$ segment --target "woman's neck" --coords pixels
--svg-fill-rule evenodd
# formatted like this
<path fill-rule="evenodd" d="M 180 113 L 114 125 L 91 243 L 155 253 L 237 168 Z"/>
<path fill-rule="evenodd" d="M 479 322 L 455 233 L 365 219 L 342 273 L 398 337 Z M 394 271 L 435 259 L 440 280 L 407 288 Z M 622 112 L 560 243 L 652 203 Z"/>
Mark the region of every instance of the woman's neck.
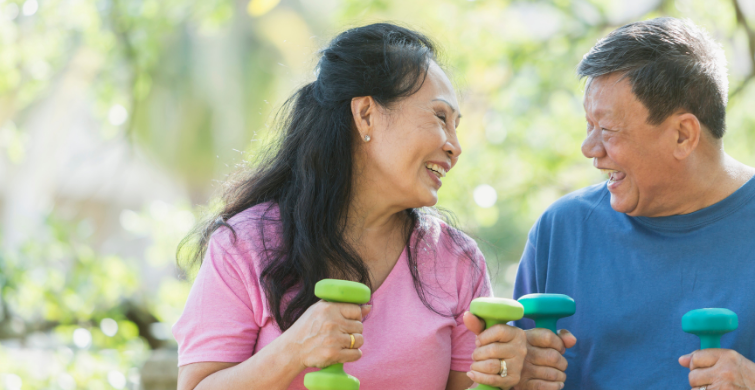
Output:
<path fill-rule="evenodd" d="M 356 198 L 350 207 L 346 223 L 345 238 L 364 262 L 369 271 L 371 288 L 375 291 L 381 286 L 393 269 L 401 255 L 406 244 L 405 229 L 408 216 L 403 209 L 381 205 L 376 202 L 361 202 Z"/>
<path fill-rule="evenodd" d="M 363 245 L 373 242 L 382 242 L 396 235 L 396 231 L 401 231 L 406 221 L 406 216 L 402 208 L 381 203 L 355 196 L 349 208 L 345 231 L 347 239 L 358 245 Z"/>

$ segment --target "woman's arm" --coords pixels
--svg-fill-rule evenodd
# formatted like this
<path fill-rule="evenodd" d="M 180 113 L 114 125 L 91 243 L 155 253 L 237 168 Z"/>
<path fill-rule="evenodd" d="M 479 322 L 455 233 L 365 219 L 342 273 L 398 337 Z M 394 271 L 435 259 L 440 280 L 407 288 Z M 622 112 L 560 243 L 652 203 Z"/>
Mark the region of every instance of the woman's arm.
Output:
<path fill-rule="evenodd" d="M 294 379 L 307 367 L 325 367 L 335 363 L 343 363 L 357 361 L 361 356 L 360 347 L 364 344 L 362 318 L 370 311 L 371 306 L 362 307 L 352 304 L 320 301 L 308 309 L 293 325 L 280 336 L 242 363 L 204 362 L 185 365 L 179 369 L 178 390 L 202 390 L 219 389 L 268 390 L 287 389 Z M 354 335 L 354 343 L 352 348 L 350 335 Z"/>
<path fill-rule="evenodd" d="M 268 390 L 287 389 L 296 376 L 305 368 L 294 360 L 290 349 L 286 350 L 283 337 L 279 337 L 257 353 L 242 363 L 210 362 L 201 362 L 179 367 L 178 382 L 177 390 L 236 389 L 261 389 Z"/>
<path fill-rule="evenodd" d="M 465 372 L 451 370 L 449 375 L 446 390 L 465 390 L 473 385 L 473 381 L 467 376 Z"/>

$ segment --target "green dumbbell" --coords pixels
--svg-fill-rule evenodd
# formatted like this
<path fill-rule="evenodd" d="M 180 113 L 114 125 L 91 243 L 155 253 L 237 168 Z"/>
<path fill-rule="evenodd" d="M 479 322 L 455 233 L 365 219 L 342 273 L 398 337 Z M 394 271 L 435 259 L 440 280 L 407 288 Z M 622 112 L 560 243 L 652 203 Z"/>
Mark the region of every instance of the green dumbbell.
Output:
<path fill-rule="evenodd" d="M 576 309 L 575 301 L 571 297 L 561 294 L 529 294 L 519 298 L 519 302 L 524 308 L 524 317 L 534 320 L 536 328 L 545 328 L 557 333 L 557 321 L 561 318 L 571 316 L 575 313 Z"/>
<path fill-rule="evenodd" d="M 682 331 L 696 335 L 700 338 L 701 344 L 700 349 L 715 348 L 720 348 L 720 339 L 722 335 L 738 328 L 738 317 L 733 311 L 723 308 L 706 308 L 702 309 L 698 309 L 687 312 L 682 318 Z"/>
<path fill-rule="evenodd" d="M 315 289 L 315 296 L 329 302 L 360 304 L 366 303 L 370 300 L 371 292 L 367 286 L 361 283 L 349 281 L 332 279 L 323 279 L 316 284 Z M 347 374 L 343 369 L 343 363 L 336 363 L 320 370 L 306 374 L 304 378 L 304 386 L 310 390 L 359 390 L 360 384 L 359 380 L 353 376 Z"/>
<path fill-rule="evenodd" d="M 515 300 L 503 298 L 493 298 L 483 297 L 474 299 L 470 305 L 470 312 L 484 321 L 487 329 L 498 324 L 504 324 L 510 321 L 518 320 L 522 318 L 524 311 L 523 306 Z M 480 390 L 493 390 L 498 388 L 483 384 L 479 384 L 475 389 Z"/>

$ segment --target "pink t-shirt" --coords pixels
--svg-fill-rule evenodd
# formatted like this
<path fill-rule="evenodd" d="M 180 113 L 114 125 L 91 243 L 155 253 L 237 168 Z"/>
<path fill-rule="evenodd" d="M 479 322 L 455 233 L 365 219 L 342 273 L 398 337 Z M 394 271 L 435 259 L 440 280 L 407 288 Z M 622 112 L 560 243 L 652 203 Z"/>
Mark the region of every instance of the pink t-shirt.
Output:
<path fill-rule="evenodd" d="M 450 371 L 468 371 L 472 362 L 471 355 L 475 347 L 474 336 L 463 324 L 461 315 L 474 297 L 490 295 L 491 290 L 484 259 L 473 240 L 463 235 L 464 242 L 474 255 L 474 264 L 464 257 L 460 248 L 454 244 L 447 230 L 451 228 L 433 217 L 429 222 L 428 231 L 418 251 L 417 266 L 431 305 L 443 313 L 460 313 L 456 318 L 438 315 L 423 305 L 414 287 L 405 250 L 383 284 L 372 294 L 372 310 L 364 320 L 362 359 L 344 365 L 345 371 L 361 380 L 361 390 L 377 390 L 407 388 L 445 389 Z M 179 346 L 179 366 L 197 362 L 243 362 L 282 334 L 272 316 L 259 281 L 262 268 L 260 253 L 262 247 L 259 223 L 262 214 L 269 208 L 265 219 L 278 218 L 278 208 L 263 204 L 251 208 L 233 217 L 229 222 L 236 232 L 236 241 L 228 228 L 221 228 L 213 234 L 203 263 L 188 298 L 183 314 L 172 329 Z M 278 223 L 266 221 L 264 230 L 267 247 L 276 246 Z M 307 369 L 296 377 L 288 389 L 304 390 L 303 375 L 316 369 Z"/>

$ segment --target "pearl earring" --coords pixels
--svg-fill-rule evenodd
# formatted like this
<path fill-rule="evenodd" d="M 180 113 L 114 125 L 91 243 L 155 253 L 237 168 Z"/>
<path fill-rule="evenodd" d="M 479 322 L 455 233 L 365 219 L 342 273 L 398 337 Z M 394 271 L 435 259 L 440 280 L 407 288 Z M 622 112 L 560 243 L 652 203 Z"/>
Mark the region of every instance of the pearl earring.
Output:
<path fill-rule="evenodd" d="M 371 138 L 369 135 L 365 135 L 364 137 L 364 141 L 367 142 L 368 142 L 372 139 Z"/>

